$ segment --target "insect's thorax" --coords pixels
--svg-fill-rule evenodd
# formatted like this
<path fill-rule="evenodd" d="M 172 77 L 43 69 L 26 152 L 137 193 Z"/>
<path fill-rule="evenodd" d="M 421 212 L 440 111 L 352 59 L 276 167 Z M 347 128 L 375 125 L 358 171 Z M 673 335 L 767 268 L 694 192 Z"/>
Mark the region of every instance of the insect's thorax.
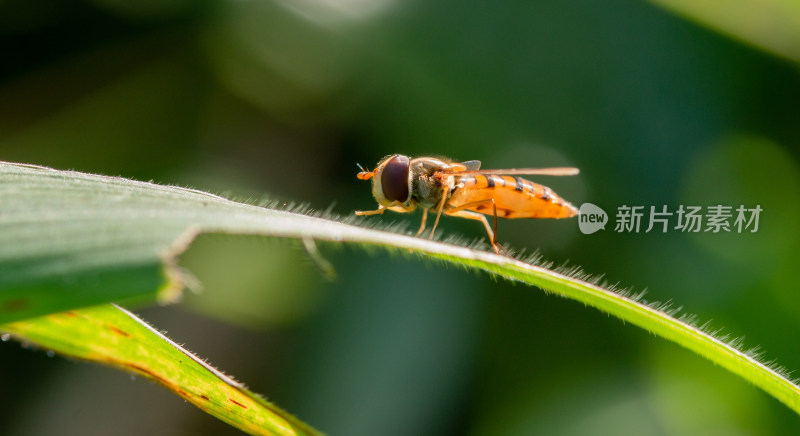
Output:
<path fill-rule="evenodd" d="M 441 201 L 446 189 L 452 193 L 454 186 L 454 177 L 451 175 L 447 175 L 435 177 L 434 173 L 448 167 L 448 164 L 438 159 L 432 158 L 418 158 L 412 160 L 410 164 L 410 172 L 412 192 L 412 197 L 421 208 L 435 208 Z"/>

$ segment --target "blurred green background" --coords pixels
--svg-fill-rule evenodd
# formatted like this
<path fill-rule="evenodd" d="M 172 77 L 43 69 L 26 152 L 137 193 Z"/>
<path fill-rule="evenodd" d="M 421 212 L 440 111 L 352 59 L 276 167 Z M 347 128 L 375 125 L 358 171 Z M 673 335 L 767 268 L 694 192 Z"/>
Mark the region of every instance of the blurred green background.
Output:
<path fill-rule="evenodd" d="M 356 162 L 372 167 L 385 154 L 436 155 L 482 160 L 485 168 L 577 165 L 580 177 L 538 179 L 575 204 L 592 201 L 613 215 L 618 206 L 741 205 L 763 207 L 758 234 L 615 233 L 612 226 L 591 236 L 579 233 L 576 221 L 500 221 L 500 243 L 536 250 L 558 264 L 568 260 L 621 285 L 648 290 L 648 300 L 670 300 L 755 346 L 790 369 L 799 369 L 800 298 L 796 278 L 800 232 L 800 103 L 798 8 L 785 1 L 686 2 L 662 0 L 682 14 L 637 1 L 439 2 L 408 0 L 52 1 L 0 0 L 0 159 L 189 186 L 254 201 L 267 197 L 346 215 L 375 206 L 367 183 L 355 179 Z M 413 260 L 321 245 L 321 251 L 335 266 L 339 279 L 327 282 L 295 242 L 205 234 L 179 260 L 203 283 L 202 291 L 188 292 L 180 305 L 136 310 L 175 340 L 317 428 L 333 435 L 382 435 L 503 434 L 726 435 L 799 434 L 800 420 L 787 407 L 696 355 L 596 311 L 533 289 Z M 234 434 L 238 432 L 151 383 L 111 369 L 55 358 L 8 343 L 0 346 L 0 435 L 74 434 Z M 444 218 L 442 232 L 474 238 L 485 236 L 479 224 Z M 417 226 L 420 215 L 366 218 Z"/>

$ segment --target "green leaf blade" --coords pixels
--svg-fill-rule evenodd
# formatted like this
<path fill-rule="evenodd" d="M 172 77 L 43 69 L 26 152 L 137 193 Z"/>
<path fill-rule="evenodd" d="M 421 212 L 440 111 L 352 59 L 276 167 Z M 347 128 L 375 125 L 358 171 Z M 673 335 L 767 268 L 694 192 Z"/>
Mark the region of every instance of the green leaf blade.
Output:
<path fill-rule="evenodd" d="M 179 276 L 172 264 L 175 256 L 200 232 L 251 234 L 377 247 L 402 254 L 412 253 L 427 259 L 436 259 L 471 270 L 478 269 L 511 280 L 520 281 L 589 305 L 690 349 L 745 379 L 800 413 L 800 390 L 785 371 L 763 362 L 756 356 L 683 318 L 678 319 L 671 312 L 587 281 L 583 275 L 568 272 L 562 273 L 496 254 L 389 232 L 350 225 L 340 221 L 239 203 L 209 194 L 186 189 L 16 164 L 0 164 L 0 222 L 30 227 L 16 236 L 0 224 L 0 240 L 14 242 L 0 249 L 0 324 L 29 316 L 129 298 L 152 298 L 160 290 L 173 289 L 180 284 Z M 118 274 L 124 294 L 95 280 L 100 266 Z M 30 298 L 33 309 L 19 310 L 14 301 L 20 298 Z M 89 243 L 78 240 L 91 234 Z M 76 222 L 92 228 L 75 228 Z"/>
<path fill-rule="evenodd" d="M 109 304 L 95 307 L 60 313 L 4 325 L 3 330 L 23 339 L 68 356 L 109 365 L 151 380 L 170 390 L 210 414 L 248 433 L 258 435 L 315 435 L 320 434 L 279 408 L 256 395 L 165 337 L 136 317 L 123 309 Z"/>
<path fill-rule="evenodd" d="M 694 21 L 775 55 L 783 57 L 796 63 L 800 61 L 800 4 L 793 0 L 650 0 L 655 4 Z"/>

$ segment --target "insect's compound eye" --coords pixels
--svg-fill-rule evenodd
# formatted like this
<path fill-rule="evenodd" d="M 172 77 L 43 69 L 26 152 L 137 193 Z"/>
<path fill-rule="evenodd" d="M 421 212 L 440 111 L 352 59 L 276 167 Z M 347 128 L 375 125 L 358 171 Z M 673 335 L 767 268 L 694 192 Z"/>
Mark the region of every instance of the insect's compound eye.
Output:
<path fill-rule="evenodd" d="M 409 196 L 409 157 L 401 155 L 396 155 L 388 160 L 381 172 L 381 187 L 385 198 L 390 201 L 396 201 L 403 203 L 407 201 Z"/>

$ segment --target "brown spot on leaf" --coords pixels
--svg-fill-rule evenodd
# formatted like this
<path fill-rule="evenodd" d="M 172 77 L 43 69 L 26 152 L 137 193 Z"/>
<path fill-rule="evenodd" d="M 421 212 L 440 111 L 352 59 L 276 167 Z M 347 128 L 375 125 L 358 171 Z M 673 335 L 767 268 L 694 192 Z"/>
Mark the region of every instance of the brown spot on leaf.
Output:
<path fill-rule="evenodd" d="M 118 365 L 129 368 L 153 380 L 167 388 L 177 392 L 180 390 L 176 384 L 169 380 L 154 372 L 149 369 L 137 364 L 129 362 L 123 361 L 115 361 Z"/>
<path fill-rule="evenodd" d="M 243 407 L 241 408 L 247 409 L 247 406 L 243 405 L 245 404 L 240 403 L 235 400 L 231 398 L 229 398 L 229 402 L 230 401 L 238 406 Z"/>
<path fill-rule="evenodd" d="M 208 401 L 210 400 L 208 396 L 204 395 L 201 395 L 198 397 L 204 400 Z"/>
<path fill-rule="evenodd" d="M 107 328 L 113 332 L 119 335 L 129 338 L 132 336 L 131 334 L 118 328 L 114 326 L 109 324 L 108 326 L 107 324 Z"/>

